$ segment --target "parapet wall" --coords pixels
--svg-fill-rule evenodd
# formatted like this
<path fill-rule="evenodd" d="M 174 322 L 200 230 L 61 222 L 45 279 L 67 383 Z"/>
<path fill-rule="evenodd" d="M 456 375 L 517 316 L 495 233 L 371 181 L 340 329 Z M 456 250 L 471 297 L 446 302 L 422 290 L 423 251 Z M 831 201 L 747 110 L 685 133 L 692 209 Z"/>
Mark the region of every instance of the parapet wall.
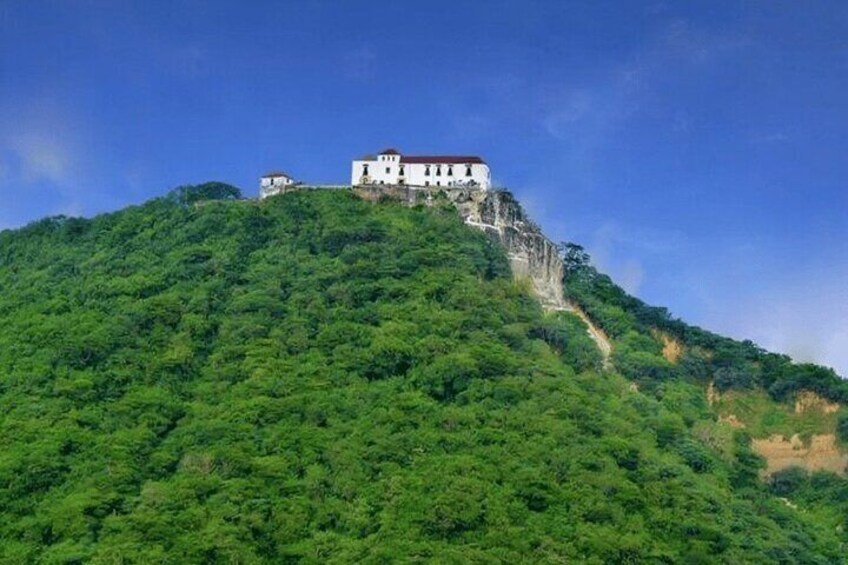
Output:
<path fill-rule="evenodd" d="M 510 192 L 501 190 L 486 190 L 458 187 L 420 187 L 378 185 L 354 187 L 353 191 L 366 200 L 389 198 L 411 204 L 435 205 L 446 200 L 453 204 L 466 224 L 477 227 L 498 240 L 507 251 L 514 277 L 531 281 L 534 293 L 546 309 L 571 309 L 564 299 L 562 285 L 564 274 L 564 266 L 555 244 L 545 237 L 538 225 L 531 221 L 519 203 Z"/>

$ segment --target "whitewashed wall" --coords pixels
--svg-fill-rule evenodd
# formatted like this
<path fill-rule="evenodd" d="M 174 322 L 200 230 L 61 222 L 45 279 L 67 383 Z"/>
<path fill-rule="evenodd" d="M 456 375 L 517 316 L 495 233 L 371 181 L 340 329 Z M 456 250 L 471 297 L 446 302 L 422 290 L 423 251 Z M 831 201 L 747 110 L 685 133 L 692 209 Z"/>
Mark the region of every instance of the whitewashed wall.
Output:
<path fill-rule="evenodd" d="M 260 198 L 264 198 L 281 192 L 285 188 L 294 184 L 294 179 L 287 176 L 275 176 L 273 177 L 262 177 L 260 180 Z"/>
<path fill-rule="evenodd" d="M 356 160 L 352 161 L 351 180 L 351 185 L 370 184 L 405 184 L 413 186 L 462 186 L 473 185 L 483 189 L 489 189 L 491 185 L 491 177 L 489 167 L 482 163 L 461 164 L 433 163 L 429 164 L 429 175 L 427 175 L 428 164 L 416 163 L 402 163 L 399 155 L 378 155 L 376 160 Z M 467 175 L 469 166 L 471 175 Z M 367 176 L 364 174 L 367 166 Z M 452 171 L 452 175 L 447 174 Z"/>

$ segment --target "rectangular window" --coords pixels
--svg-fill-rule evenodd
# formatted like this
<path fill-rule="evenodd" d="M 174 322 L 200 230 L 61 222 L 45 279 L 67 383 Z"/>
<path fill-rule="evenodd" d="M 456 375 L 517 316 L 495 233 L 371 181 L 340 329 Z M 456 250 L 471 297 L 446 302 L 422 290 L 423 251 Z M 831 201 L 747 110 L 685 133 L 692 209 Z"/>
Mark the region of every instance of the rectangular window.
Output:
<path fill-rule="evenodd" d="M 466 167 L 466 172 L 465 176 L 467 177 L 471 177 L 472 175 L 472 168 L 470 165 Z"/>
<path fill-rule="evenodd" d="M 447 176 L 453 176 L 453 174 L 452 167 L 448 167 L 447 174 Z"/>
<path fill-rule="evenodd" d="M 386 167 L 385 171 L 387 175 L 388 174 L 390 173 L 390 167 Z"/>
<path fill-rule="evenodd" d="M 424 177 L 425 176 L 430 176 L 430 167 L 429 165 L 425 167 Z"/>
<path fill-rule="evenodd" d="M 437 167 L 436 170 L 436 176 L 441 176 L 441 171 L 440 167 Z"/>

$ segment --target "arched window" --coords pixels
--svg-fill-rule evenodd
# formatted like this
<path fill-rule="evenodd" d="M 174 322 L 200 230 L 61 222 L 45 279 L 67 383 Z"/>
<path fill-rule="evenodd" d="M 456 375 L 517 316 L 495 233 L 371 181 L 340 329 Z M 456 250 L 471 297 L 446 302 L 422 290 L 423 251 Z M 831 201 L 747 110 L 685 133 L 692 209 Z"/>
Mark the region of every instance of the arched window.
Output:
<path fill-rule="evenodd" d="M 447 176 L 453 176 L 452 166 L 449 166 L 447 172 Z"/>
<path fill-rule="evenodd" d="M 472 169 L 471 165 L 467 165 L 466 167 L 466 171 L 465 176 L 467 177 L 471 177 L 472 175 Z"/>
<path fill-rule="evenodd" d="M 436 171 L 436 176 L 441 176 L 441 170 L 440 166 L 437 166 Z"/>

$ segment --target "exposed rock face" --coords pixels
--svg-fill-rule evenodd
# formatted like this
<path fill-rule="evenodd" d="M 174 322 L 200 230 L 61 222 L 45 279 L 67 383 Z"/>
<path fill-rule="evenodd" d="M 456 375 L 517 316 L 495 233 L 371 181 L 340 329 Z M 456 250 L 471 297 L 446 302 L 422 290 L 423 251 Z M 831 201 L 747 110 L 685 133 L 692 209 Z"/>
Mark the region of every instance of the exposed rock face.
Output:
<path fill-rule="evenodd" d="M 497 237 L 508 253 L 513 273 L 518 278 L 529 279 L 537 296 L 544 307 L 551 309 L 570 309 L 563 296 L 564 265 L 559 255 L 556 245 L 544 236 L 539 227 L 527 217 L 523 209 L 510 192 L 488 192 L 483 193 L 483 199 L 478 201 L 479 193 L 465 202 L 455 202 L 465 222 Z"/>

